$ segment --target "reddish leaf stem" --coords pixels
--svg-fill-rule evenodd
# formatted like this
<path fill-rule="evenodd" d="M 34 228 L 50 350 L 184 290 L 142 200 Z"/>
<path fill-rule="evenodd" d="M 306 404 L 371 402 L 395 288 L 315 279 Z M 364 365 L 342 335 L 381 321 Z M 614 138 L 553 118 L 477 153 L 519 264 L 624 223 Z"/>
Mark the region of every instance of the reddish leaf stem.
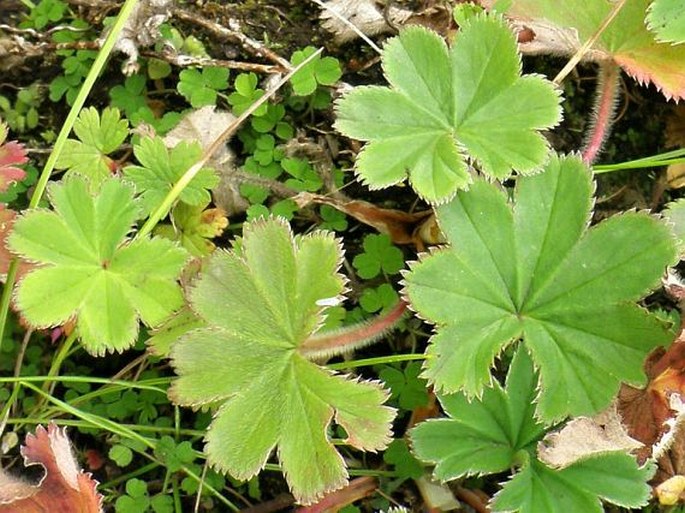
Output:
<path fill-rule="evenodd" d="M 378 481 L 373 477 L 369 476 L 365 476 L 354 479 L 345 487 L 332 493 L 328 494 L 316 504 L 309 506 L 298 508 L 295 513 L 322 513 L 339 511 L 343 507 L 374 493 L 378 486 Z"/>
<path fill-rule="evenodd" d="M 582 154 L 582 159 L 586 164 L 591 165 L 595 160 L 609 134 L 614 118 L 618 89 L 620 70 L 618 66 L 613 63 L 603 63 L 600 68 L 593 112 L 592 116 L 593 120 L 591 130 L 586 140 Z"/>
<path fill-rule="evenodd" d="M 339 330 L 325 332 L 313 335 L 302 344 L 299 349 L 304 356 L 311 359 L 340 355 L 370 344 L 376 341 L 393 328 L 402 318 L 407 308 L 407 304 L 401 300 L 385 314 L 379 316 L 372 320 L 361 323 Z"/>

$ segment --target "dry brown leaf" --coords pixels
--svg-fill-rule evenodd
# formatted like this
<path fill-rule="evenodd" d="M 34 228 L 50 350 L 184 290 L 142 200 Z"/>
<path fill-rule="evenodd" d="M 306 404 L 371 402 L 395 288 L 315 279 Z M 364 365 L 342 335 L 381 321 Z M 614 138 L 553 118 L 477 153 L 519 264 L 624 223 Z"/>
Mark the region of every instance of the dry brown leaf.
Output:
<path fill-rule="evenodd" d="M 323 21 L 322 26 L 333 34 L 336 43 L 341 44 L 359 37 L 358 32 L 342 21 L 340 17 L 347 20 L 361 32 L 368 36 L 394 32 L 394 28 L 386 21 L 386 17 L 393 25 L 401 25 L 412 15 L 412 11 L 396 7 L 391 5 L 384 14 L 384 8 L 373 0 L 330 0 L 325 5 L 320 16 Z"/>
<path fill-rule="evenodd" d="M 591 418 L 587 417 L 578 417 L 568 422 L 561 430 L 547 434 L 539 444 L 537 450 L 539 459 L 551 467 L 560 469 L 565 468 L 580 460 L 584 459 L 593 455 L 616 451 L 632 452 L 640 448 L 644 445 L 629 436 L 618 414 L 616 404 L 612 404 L 609 408 Z"/>
<path fill-rule="evenodd" d="M 685 474 L 685 437 L 680 426 L 685 420 L 685 406 L 682 401 L 685 396 L 685 341 L 682 334 L 668 349 L 659 348 L 652 352 L 645 363 L 645 371 L 649 380 L 645 389 L 638 389 L 624 384 L 619 393 L 618 409 L 630 436 L 646 445 L 638 451 L 638 460 L 643 463 L 647 458 L 654 457 L 658 464 L 658 470 L 652 482 L 655 486 L 676 475 Z"/>
<path fill-rule="evenodd" d="M 80 470 L 65 431 L 51 423 L 47 429 L 39 426 L 34 435 L 27 435 L 25 444 L 21 450 L 26 466 L 41 465 L 45 470 L 45 474 L 38 484 L 32 484 L 20 478 L 15 477 L 0 469 L 0 513 L 102 513 L 102 497 L 96 490 L 97 482 L 92 479 L 90 475 Z"/>
<path fill-rule="evenodd" d="M 206 106 L 199 109 L 194 110 L 185 115 L 174 128 L 163 139 L 166 146 L 172 148 L 182 141 L 198 141 L 205 152 L 209 147 L 237 118 L 228 111 L 217 111 L 214 106 Z M 225 144 L 216 154 L 212 156 L 212 160 L 220 163 L 233 159 L 233 154 Z"/>
<path fill-rule="evenodd" d="M 438 244 L 445 241 L 435 221 L 432 210 L 410 213 L 395 209 L 389 209 L 378 207 L 372 203 L 360 200 L 341 199 L 307 192 L 303 192 L 292 198 L 300 208 L 312 203 L 328 205 L 389 236 L 394 244 L 415 244 L 420 241 L 429 244 Z"/>
<path fill-rule="evenodd" d="M 671 394 L 685 394 L 685 341 L 677 340 L 666 350 L 660 347 L 651 353 L 645 364 L 645 371 L 649 380 L 645 389 L 637 389 L 628 385 L 623 385 L 619 393 L 618 409 L 630 436 L 640 441 L 647 447 L 640 451 L 642 461 L 651 455 L 651 448 L 668 429 L 664 422 L 674 417 L 671 407 Z"/>

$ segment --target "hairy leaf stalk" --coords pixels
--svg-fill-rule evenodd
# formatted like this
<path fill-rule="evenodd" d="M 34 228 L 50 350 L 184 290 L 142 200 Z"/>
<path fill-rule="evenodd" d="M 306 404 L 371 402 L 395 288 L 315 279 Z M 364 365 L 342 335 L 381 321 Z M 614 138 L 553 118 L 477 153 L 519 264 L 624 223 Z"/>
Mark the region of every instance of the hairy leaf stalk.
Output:
<path fill-rule="evenodd" d="M 590 165 L 594 162 L 609 134 L 613 123 L 615 114 L 620 73 L 619 67 L 613 63 L 606 63 L 601 65 L 598 77 L 598 81 L 593 110 L 591 130 L 584 145 L 582 156 L 583 160 L 586 164 Z"/>
<path fill-rule="evenodd" d="M 314 335 L 305 341 L 299 348 L 301 354 L 311 360 L 342 355 L 371 344 L 377 341 L 395 327 L 402 318 L 407 308 L 407 304 L 401 300 L 385 314 L 379 316 L 372 320 L 356 324 L 339 330 L 329 331 Z"/>

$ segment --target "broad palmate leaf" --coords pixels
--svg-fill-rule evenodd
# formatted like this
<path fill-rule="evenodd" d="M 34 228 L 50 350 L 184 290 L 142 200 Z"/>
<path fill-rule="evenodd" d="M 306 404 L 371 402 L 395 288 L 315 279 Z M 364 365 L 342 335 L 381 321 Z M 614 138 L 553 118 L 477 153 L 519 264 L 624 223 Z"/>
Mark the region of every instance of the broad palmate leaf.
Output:
<path fill-rule="evenodd" d="M 633 456 L 619 452 L 609 452 L 580 460 L 560 470 L 548 467 L 536 458 L 536 449 L 546 430 L 534 417 L 534 401 L 537 394 L 536 380 L 531 359 L 523 346 L 519 346 L 509 369 L 505 390 L 497 383 L 490 389 L 485 390 L 481 399 L 470 401 L 464 394 L 438 395 L 442 406 L 449 418 L 426 420 L 411 431 L 412 445 L 417 458 L 436 465 L 433 473 L 438 480 L 447 481 L 471 474 L 490 474 L 502 472 L 514 467 L 520 467 L 520 471 L 505 485 L 492 504 L 492 511 L 532 513 L 549 512 L 559 513 L 574 512 L 602 513 L 600 499 L 627 507 L 637 507 L 645 504 L 649 497 L 650 489 L 646 482 L 653 472 L 650 468 L 639 469 Z"/>
<path fill-rule="evenodd" d="M 468 395 L 480 395 L 491 378 L 489 369 L 498 353 L 513 341 L 522 338 L 540 371 L 541 387 L 537 412 L 546 420 L 594 413 L 607 406 L 622 381 L 643 384 L 642 360 L 653 347 L 668 344 L 672 337 L 668 327 L 633 302 L 655 287 L 666 267 L 675 261 L 675 239 L 666 225 L 648 214 L 631 212 L 605 221 L 588 230 L 593 188 L 590 172 L 577 157 L 552 157 L 543 174 L 518 178 L 512 206 L 503 190 L 481 179 L 474 182 L 468 192 L 461 192 L 450 203 L 437 208 L 437 217 L 450 247 L 422 258 L 406 276 L 406 293 L 416 312 L 437 325 L 426 363 L 425 377 L 446 393 L 462 390 Z"/>
<path fill-rule="evenodd" d="M 538 130 L 554 126 L 560 119 L 559 96 L 550 82 L 539 76 L 521 76 L 521 64 L 514 35 L 509 27 L 498 17 L 476 16 L 463 26 L 453 46 L 449 49 L 436 33 L 420 27 L 407 28 L 385 45 L 383 53 L 383 69 L 391 87 L 369 86 L 355 88 L 338 102 L 336 128 L 349 137 L 369 141 L 357 160 L 357 173 L 372 188 L 383 188 L 400 182 L 407 177 L 418 194 L 432 202 L 444 202 L 469 184 L 470 178 L 463 151 L 478 162 L 487 175 L 499 178 L 507 177 L 514 171 L 525 173 L 538 170 L 548 157 L 548 144 Z"/>
<path fill-rule="evenodd" d="M 344 486 L 347 481 L 347 472 L 342 458 L 330 441 L 328 430 L 332 420 L 345 429 L 348 444 L 363 450 L 381 450 L 390 442 L 390 425 L 395 411 L 383 405 L 389 394 L 379 384 L 351 379 L 335 374 L 306 359 L 299 350 L 322 323 L 325 300 L 338 297 L 344 289 L 344 281 L 338 270 L 342 256 L 339 244 L 331 234 L 320 232 L 304 237 L 293 237 L 286 221 L 272 218 L 246 224 L 238 247 L 229 252 L 217 250 L 210 259 L 190 297 L 192 307 L 209 326 L 183 336 L 172 348 L 171 358 L 179 376 L 169 394 L 176 403 L 196 407 L 206 405 L 219 406 L 206 437 L 206 451 L 210 464 L 240 479 L 249 479 L 263 468 L 273 449 L 277 448 L 284 474 L 298 502 L 305 504 L 314 502 L 326 492 Z"/>
<path fill-rule="evenodd" d="M 96 196 L 88 192 L 88 180 L 77 174 L 50 185 L 49 195 L 54 211 L 39 209 L 31 210 L 19 217 L 9 238 L 9 247 L 24 258 L 41 265 L 21 280 L 16 291 L 16 303 L 25 319 L 33 326 L 43 328 L 62 324 L 69 320 L 75 320 L 81 341 L 91 354 L 101 355 L 109 351 L 121 351 L 133 344 L 137 336 L 139 319 L 151 327 L 157 324 L 183 305 L 181 289 L 176 280 L 188 257 L 187 253 L 169 240 L 158 238 L 129 241 L 127 237 L 137 216 L 133 187 L 117 179 L 105 180 Z"/>

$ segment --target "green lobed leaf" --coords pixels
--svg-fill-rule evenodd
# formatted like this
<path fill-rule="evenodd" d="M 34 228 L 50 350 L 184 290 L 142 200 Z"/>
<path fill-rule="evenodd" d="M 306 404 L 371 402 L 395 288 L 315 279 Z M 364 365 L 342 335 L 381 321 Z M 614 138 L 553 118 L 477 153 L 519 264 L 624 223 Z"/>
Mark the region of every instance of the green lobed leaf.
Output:
<path fill-rule="evenodd" d="M 336 128 L 345 135 L 368 142 L 357 161 L 356 172 L 368 186 L 377 189 L 399 183 L 407 177 L 418 194 L 431 202 L 442 203 L 452 197 L 457 190 L 466 188 L 471 180 L 466 161 L 466 155 L 476 160 L 487 175 L 506 179 L 513 171 L 528 173 L 538 170 L 548 157 L 548 144 L 538 131 L 555 125 L 560 119 L 559 97 L 552 84 L 538 75 L 521 77 L 521 65 L 514 34 L 499 17 L 475 16 L 463 26 L 455 43 L 449 50 L 440 36 L 424 28 L 410 26 L 388 42 L 383 51 L 383 69 L 391 87 L 367 86 L 357 88 L 345 95 L 337 104 Z"/>
<path fill-rule="evenodd" d="M 531 359 L 525 350 L 520 346 L 511 364 L 504 390 L 497 382 L 484 391 L 481 399 L 471 401 L 462 393 L 438 396 L 443 409 L 449 418 L 424 421 L 411 431 L 412 446 L 417 457 L 424 461 L 435 464 L 434 475 L 438 480 L 446 481 L 466 475 L 495 473 L 505 471 L 517 463 L 517 454 L 522 450 L 532 451 L 545 432 L 545 427 L 534 418 L 536 390 L 536 378 Z"/>
<path fill-rule="evenodd" d="M 165 239 L 145 239 L 131 242 L 126 239 L 138 215 L 133 198 L 133 187 L 117 179 L 106 180 L 96 196 L 89 192 L 87 179 L 75 174 L 62 182 L 49 185 L 49 195 L 54 211 L 37 209 L 26 212 L 16 222 L 8 242 L 11 249 L 26 259 L 40 265 L 22 279 L 16 292 L 16 304 L 29 325 L 42 328 L 56 326 L 74 319 L 82 344 L 91 354 L 100 355 L 110 351 L 122 351 L 133 344 L 137 336 L 139 319 L 149 326 L 154 326 L 183 305 L 181 289 L 176 281 L 187 259 L 187 252 Z"/>
<path fill-rule="evenodd" d="M 535 459 L 511 479 L 495 497 L 491 505 L 493 512 L 548 513 L 565 513 L 569 512 L 598 513 L 605 512 L 599 499 L 627 508 L 637 508 L 646 505 L 651 495 L 651 487 L 646 483 L 654 474 L 654 466 L 638 467 L 633 456 L 623 453 L 610 453 L 588 458 L 561 470 L 554 470 Z"/>
<path fill-rule="evenodd" d="M 553 157 L 542 174 L 518 178 L 512 206 L 501 189 L 483 180 L 475 181 L 468 192 L 460 192 L 453 201 L 437 209 L 437 219 L 451 247 L 423 257 L 406 276 L 406 293 L 415 311 L 438 326 L 428 350 L 425 375 L 438 389 L 447 392 L 462 390 L 469 396 L 480 395 L 491 380 L 490 369 L 496 356 L 515 339 L 522 338 L 540 371 L 539 415 L 546 420 L 595 413 L 607 405 L 623 380 L 638 385 L 645 381 L 641 363 L 652 348 L 670 343 L 673 337 L 669 327 L 634 303 L 657 285 L 665 268 L 676 260 L 675 240 L 666 225 L 650 215 L 634 212 L 611 218 L 588 230 L 593 187 L 589 170 L 577 157 Z"/>
<path fill-rule="evenodd" d="M 260 472 L 275 447 L 287 480 L 298 502 L 311 504 L 325 493 L 346 485 L 347 477 L 344 461 L 330 441 L 327 431 L 332 420 L 345 429 L 348 444 L 363 450 L 380 450 L 388 444 L 394 410 L 383 405 L 389 394 L 377 383 L 350 379 L 333 373 L 306 359 L 298 350 L 321 325 L 325 308 L 319 304 L 320 300 L 339 296 L 344 288 L 344 280 L 338 272 L 342 255 L 339 244 L 330 233 L 319 232 L 303 237 L 294 237 L 284 219 L 269 218 L 245 224 L 240 246 L 229 252 L 218 250 L 211 256 L 190 296 L 191 305 L 209 326 L 181 337 L 172 347 L 171 358 L 179 378 L 173 383 L 170 395 L 177 404 L 192 406 L 220 405 L 206 436 L 208 461 L 215 467 L 244 481 Z"/>
<path fill-rule="evenodd" d="M 655 0 L 650 4 L 646 20 L 648 29 L 656 33 L 658 41 L 663 42 L 679 44 L 685 42 L 685 9 L 682 0 Z"/>
<path fill-rule="evenodd" d="M 151 138 L 147 137 L 141 140 L 139 144 L 134 146 L 134 153 L 141 166 L 128 166 L 122 170 L 124 175 L 132 181 L 136 186 L 144 212 L 149 215 L 163 200 L 171 189 L 187 170 L 199 160 L 202 154 L 201 145 L 195 141 L 191 142 L 181 141 L 174 148 L 168 149 L 161 138 L 157 137 Z M 211 199 L 209 191 L 218 184 L 219 179 L 212 168 L 202 168 L 182 191 L 180 195 L 180 200 L 192 206 L 208 204 Z"/>
<path fill-rule="evenodd" d="M 118 148 L 129 135 L 128 121 L 121 119 L 119 109 L 107 107 L 102 112 L 102 116 L 93 106 L 81 111 L 77 120 L 74 124 L 74 131 L 79 140 L 67 139 L 65 146 L 55 165 L 56 169 L 67 169 L 67 174 L 78 173 L 89 178 L 96 187 L 112 175 L 114 168 L 114 161 L 107 156 Z"/>
<path fill-rule="evenodd" d="M 586 457 L 562 469 L 549 468 L 535 457 L 536 448 L 546 431 L 545 426 L 535 419 L 536 378 L 532 360 L 523 346 L 519 346 L 510 366 L 504 390 L 496 381 L 493 387 L 484 391 L 481 399 L 470 401 L 463 393 L 438 396 L 448 418 L 424 421 L 412 430 L 410 434 L 414 451 L 419 459 L 436 464 L 433 475 L 444 482 L 473 474 L 494 474 L 517 466 L 521 468 L 495 497 L 491 505 L 493 511 L 530 513 L 547 512 L 603 512 L 600 499 L 625 507 L 639 507 L 646 503 L 650 495 L 650 488 L 646 481 L 653 475 L 653 468 L 638 468 L 635 458 L 619 450 Z"/>

